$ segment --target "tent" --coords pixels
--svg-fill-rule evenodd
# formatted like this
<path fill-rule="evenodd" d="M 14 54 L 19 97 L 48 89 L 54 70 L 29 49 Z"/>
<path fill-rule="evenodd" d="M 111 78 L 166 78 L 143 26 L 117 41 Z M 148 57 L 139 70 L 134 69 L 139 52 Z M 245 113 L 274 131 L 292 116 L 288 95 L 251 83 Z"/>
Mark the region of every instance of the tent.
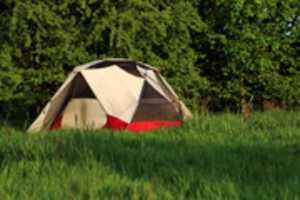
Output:
<path fill-rule="evenodd" d="M 34 132 L 42 130 L 65 129 L 65 128 L 78 129 L 99 129 L 103 128 L 120 129 L 124 129 L 135 132 L 147 131 L 157 129 L 161 127 L 180 126 L 185 119 L 192 116 L 190 112 L 171 87 L 161 75 L 158 69 L 144 63 L 136 61 L 124 59 L 112 59 L 108 60 L 101 60 L 88 63 L 74 68 L 65 81 L 48 103 L 37 118 L 29 128 L 28 132 Z"/>

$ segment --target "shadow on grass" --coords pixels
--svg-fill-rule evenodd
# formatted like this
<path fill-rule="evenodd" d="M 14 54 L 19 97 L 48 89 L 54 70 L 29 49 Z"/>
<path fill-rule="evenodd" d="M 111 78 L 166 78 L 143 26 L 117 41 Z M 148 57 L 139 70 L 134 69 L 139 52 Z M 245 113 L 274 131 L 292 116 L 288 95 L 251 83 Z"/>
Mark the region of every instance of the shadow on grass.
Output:
<path fill-rule="evenodd" d="M 142 179 L 174 186 L 179 188 L 186 184 L 190 186 L 190 192 L 197 190 L 200 185 L 206 182 L 219 182 L 223 180 L 229 180 L 237 184 L 258 186 L 268 184 L 274 184 L 282 186 L 287 186 L 291 181 L 300 179 L 300 156 L 281 145 L 261 145 L 263 144 L 252 145 L 229 143 L 207 143 L 199 141 L 187 140 L 188 136 L 178 137 L 169 137 L 166 135 L 159 135 L 139 136 L 124 134 L 83 134 L 69 133 L 62 136 L 58 134 L 34 137 L 22 136 L 15 144 L 9 143 L 2 145 L 0 155 L 2 166 L 12 161 L 29 160 L 34 160 L 44 162 L 54 162 L 58 160 L 65 162 L 68 166 L 83 165 L 88 165 L 90 160 L 102 163 L 110 168 L 117 173 L 132 179 Z"/>

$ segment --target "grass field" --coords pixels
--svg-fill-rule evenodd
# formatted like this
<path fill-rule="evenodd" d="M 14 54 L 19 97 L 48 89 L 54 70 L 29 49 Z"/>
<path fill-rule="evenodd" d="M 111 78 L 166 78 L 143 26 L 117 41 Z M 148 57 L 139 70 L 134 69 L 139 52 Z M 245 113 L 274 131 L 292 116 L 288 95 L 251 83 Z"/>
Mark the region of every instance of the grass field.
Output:
<path fill-rule="evenodd" d="M 6 126 L 0 126 L 0 199 L 54 199 L 186 199 L 252 199 L 256 200 L 261 199 L 295 200 L 300 198 L 300 113 L 255 113 L 251 120 L 243 122 L 239 116 L 230 114 L 199 115 L 180 128 L 162 130 L 158 132 L 141 135 L 119 132 L 102 131 L 96 132 L 64 131 L 29 135 L 22 131 L 13 129 Z"/>

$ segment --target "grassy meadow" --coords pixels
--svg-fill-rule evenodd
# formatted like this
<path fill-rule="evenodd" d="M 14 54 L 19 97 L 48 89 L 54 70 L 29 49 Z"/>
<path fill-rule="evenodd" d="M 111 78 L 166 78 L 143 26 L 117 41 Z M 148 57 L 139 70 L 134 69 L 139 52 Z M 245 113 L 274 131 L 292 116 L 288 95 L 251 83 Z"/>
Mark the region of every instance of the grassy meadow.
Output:
<path fill-rule="evenodd" d="M 150 199 L 221 199 L 250 199 L 257 200 L 264 199 L 293 200 L 300 199 L 300 113 L 292 112 L 269 113 L 254 113 L 253 118 L 246 122 L 242 122 L 240 115 L 226 114 L 209 114 L 196 116 L 182 127 L 162 130 L 157 132 L 139 135 L 123 132 L 114 132 L 103 130 L 95 132 L 71 131 L 55 131 L 29 135 L 19 129 L 12 128 L 7 125 L 0 126 L 0 200 L 13 199 L 54 199 Z"/>

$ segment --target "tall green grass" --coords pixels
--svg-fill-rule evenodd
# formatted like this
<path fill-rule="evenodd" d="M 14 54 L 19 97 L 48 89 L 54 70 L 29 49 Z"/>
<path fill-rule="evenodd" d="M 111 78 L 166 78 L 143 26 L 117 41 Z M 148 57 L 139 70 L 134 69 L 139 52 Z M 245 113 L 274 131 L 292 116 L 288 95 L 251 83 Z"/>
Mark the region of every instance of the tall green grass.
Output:
<path fill-rule="evenodd" d="M 3 126 L 0 129 L 0 199 L 116 199 L 244 199 L 280 199 L 293 200 L 300 199 L 300 113 L 255 113 L 252 119 L 246 122 L 242 121 L 240 116 L 229 114 L 197 115 L 190 121 L 180 128 L 167 129 L 151 133 L 140 135 L 123 132 L 113 132 L 106 130 L 94 132 L 72 131 L 45 132 L 29 135 L 22 131 Z"/>

